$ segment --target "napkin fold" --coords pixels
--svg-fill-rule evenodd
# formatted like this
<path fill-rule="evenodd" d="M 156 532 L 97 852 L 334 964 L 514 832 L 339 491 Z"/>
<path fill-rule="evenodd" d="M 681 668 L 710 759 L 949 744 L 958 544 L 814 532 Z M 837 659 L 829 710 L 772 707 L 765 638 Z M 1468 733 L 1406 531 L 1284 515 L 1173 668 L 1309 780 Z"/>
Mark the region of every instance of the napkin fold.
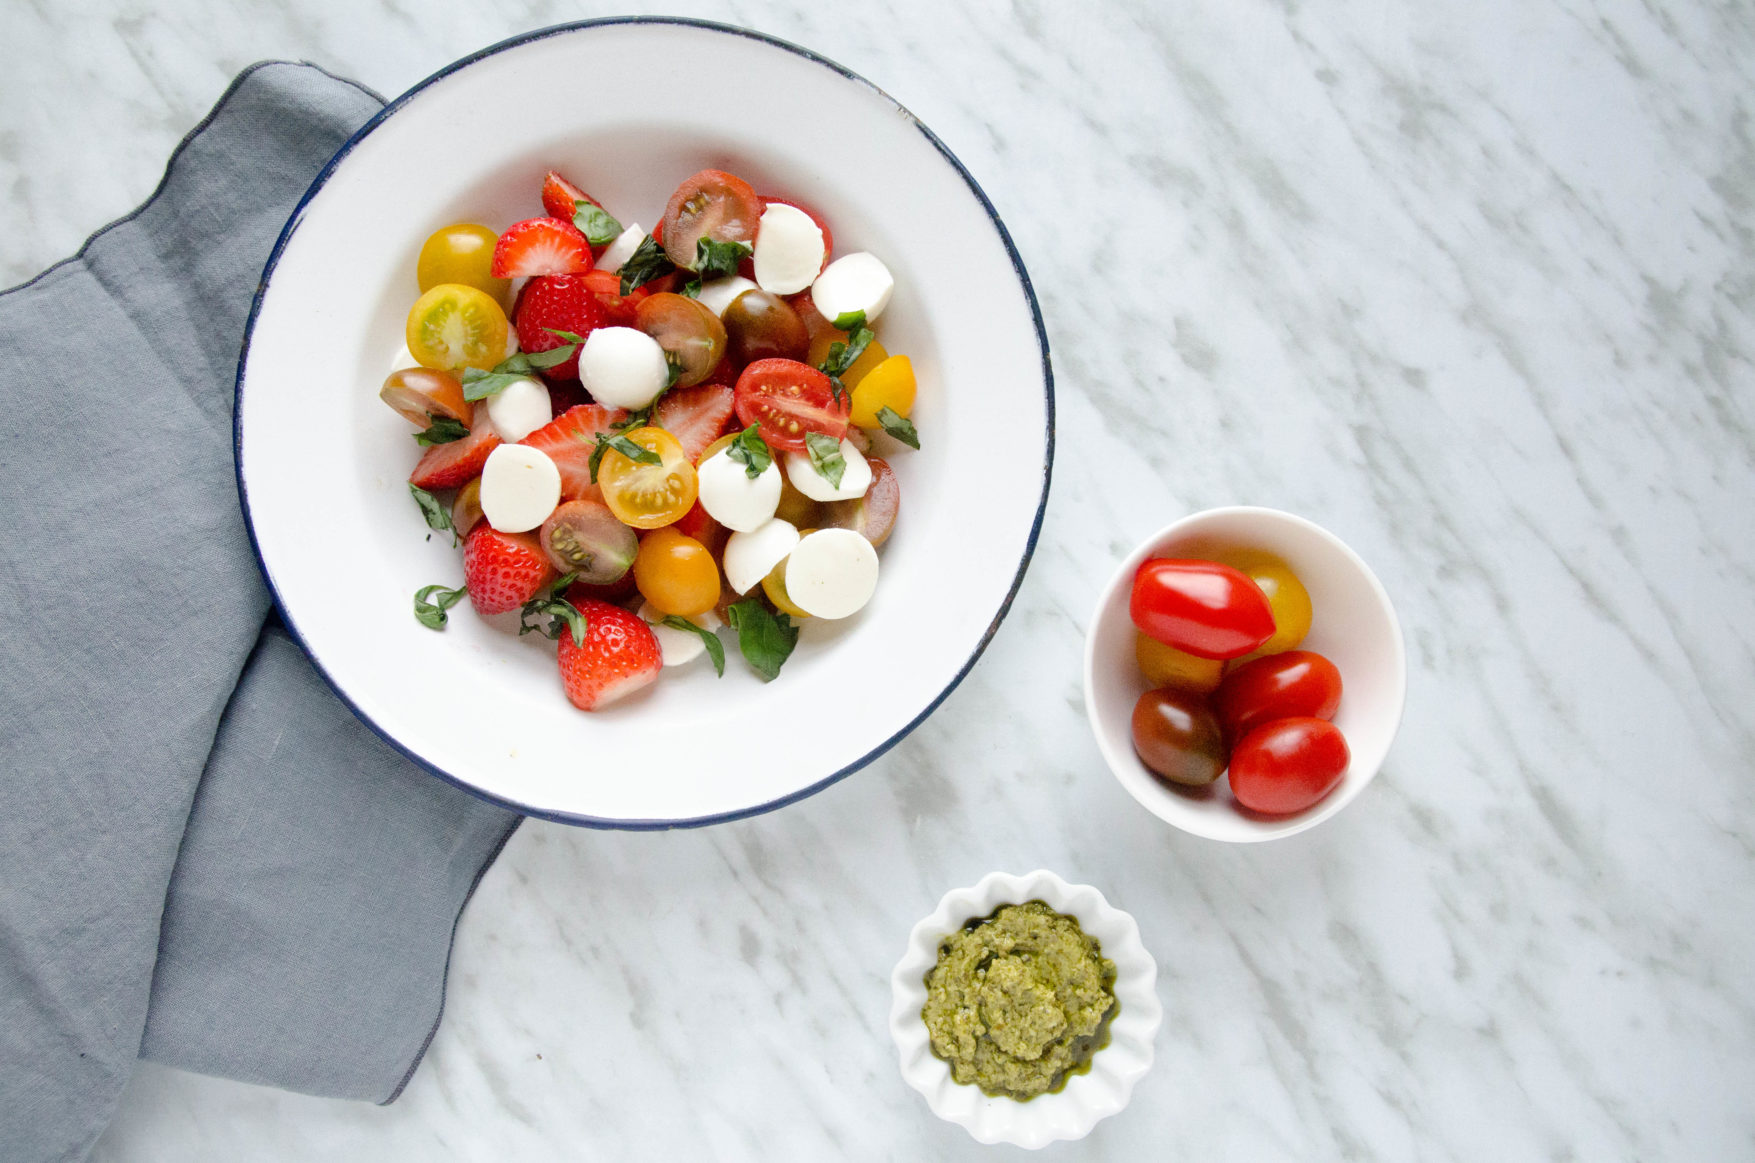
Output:
<path fill-rule="evenodd" d="M 474 887 L 519 822 L 517 816 L 426 775 L 370 732 L 332 695 L 273 617 L 237 504 L 231 426 L 235 369 L 250 302 L 273 241 L 317 171 L 383 101 L 313 66 L 271 62 L 247 69 L 173 155 L 159 189 L 141 209 L 94 235 L 77 256 L 0 295 L 0 996 L 0 1153 L 9 1160 L 83 1158 L 103 1130 L 137 1058 L 317 1094 L 387 1103 L 400 1094 L 437 1026 L 455 921 Z M 321 471 L 329 417 L 311 417 L 315 471 Z"/>

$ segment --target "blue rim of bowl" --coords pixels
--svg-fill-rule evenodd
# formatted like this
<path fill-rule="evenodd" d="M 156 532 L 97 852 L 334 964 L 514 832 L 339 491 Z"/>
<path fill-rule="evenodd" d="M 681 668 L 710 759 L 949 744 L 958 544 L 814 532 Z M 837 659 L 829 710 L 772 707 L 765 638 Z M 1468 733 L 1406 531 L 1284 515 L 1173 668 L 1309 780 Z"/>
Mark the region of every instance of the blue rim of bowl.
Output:
<path fill-rule="evenodd" d="M 254 557 L 287 630 L 337 697 L 374 733 L 416 765 L 477 798 L 525 815 L 570 825 L 609 830 L 647 831 L 709 826 L 763 814 L 812 796 L 878 759 L 929 717 L 964 679 L 989 644 L 1013 604 L 1039 539 L 1050 487 L 1055 443 L 1055 406 L 1049 346 L 1040 306 L 1019 252 L 993 204 L 969 170 L 927 126 L 881 88 L 846 67 L 802 46 L 746 28 L 693 18 L 633 16 L 587 20 L 551 26 L 508 38 L 450 63 L 387 104 L 344 143 L 321 170 L 293 210 L 267 261 L 248 317 L 235 380 L 234 417 L 234 465 L 240 502 Z M 1004 246 L 1029 307 L 1040 350 L 1045 398 L 1045 435 L 1041 494 L 1022 556 L 1005 597 L 971 654 L 944 688 L 915 717 L 871 751 L 811 785 L 774 800 L 733 811 L 678 820 L 610 819 L 545 809 L 495 795 L 423 759 L 382 728 L 353 701 L 314 652 L 287 607 L 264 560 L 256 534 L 243 467 L 242 408 L 244 377 L 256 320 L 280 258 L 309 204 L 356 145 L 428 87 L 480 60 L 527 43 L 593 28 L 615 26 L 678 26 L 737 36 L 779 48 L 822 66 L 871 91 L 906 117 L 962 179 L 983 209 Z"/>

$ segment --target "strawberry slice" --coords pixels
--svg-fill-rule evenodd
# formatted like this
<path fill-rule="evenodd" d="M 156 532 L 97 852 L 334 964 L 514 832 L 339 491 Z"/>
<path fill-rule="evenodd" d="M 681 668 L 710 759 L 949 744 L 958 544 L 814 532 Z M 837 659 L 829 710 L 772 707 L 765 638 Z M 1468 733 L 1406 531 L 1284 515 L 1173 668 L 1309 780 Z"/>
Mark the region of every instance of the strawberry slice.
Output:
<path fill-rule="evenodd" d="M 515 610 L 536 596 L 555 576 L 555 572 L 535 533 L 503 533 L 481 520 L 471 531 L 464 543 L 464 579 L 472 603 L 481 615 L 493 615 Z"/>
<path fill-rule="evenodd" d="M 507 278 L 546 275 L 581 274 L 593 268 L 591 251 L 585 236 L 572 223 L 569 219 L 545 217 L 516 222 L 500 235 L 493 255 L 491 272 L 494 278 Z"/>
<path fill-rule="evenodd" d="M 610 316 L 586 282 L 587 276 L 558 275 L 533 278 L 524 288 L 514 308 L 514 318 L 520 350 L 529 353 L 544 352 L 571 342 L 552 333 L 550 327 L 586 337 L 593 329 L 610 324 Z M 577 379 L 577 356 L 577 352 L 560 364 L 542 370 L 544 377 L 553 380 Z"/>
<path fill-rule="evenodd" d="M 558 641 L 558 664 L 568 699 L 577 707 L 586 711 L 596 710 L 646 687 L 657 678 L 662 666 L 662 650 L 648 625 L 635 614 L 602 601 L 586 600 L 576 606 L 586 620 L 587 630 L 583 647 L 575 645 L 571 634 L 562 634 Z"/>
<path fill-rule="evenodd" d="M 545 211 L 551 217 L 571 223 L 576 211 L 576 202 L 585 201 L 602 209 L 602 204 L 579 187 L 555 171 L 551 170 L 546 174 L 542 188 L 541 198 Z"/>
<path fill-rule="evenodd" d="M 695 461 L 713 441 L 723 434 L 735 408 L 735 391 L 723 384 L 705 383 L 694 387 L 672 389 L 660 398 L 654 416 L 654 424 L 676 436 L 690 462 Z"/>
<path fill-rule="evenodd" d="M 541 450 L 553 461 L 561 475 L 563 498 L 569 500 L 586 499 L 601 500 L 601 490 L 590 481 L 589 461 L 597 446 L 596 434 L 612 432 L 614 425 L 627 417 L 623 410 L 606 408 L 594 403 L 571 408 L 545 426 L 527 435 L 521 443 Z"/>
<path fill-rule="evenodd" d="M 479 476 L 489 455 L 502 441 L 494 429 L 486 407 L 474 408 L 474 417 L 470 433 L 460 440 L 434 445 L 426 449 L 409 478 L 411 484 L 428 491 L 458 487 Z"/>

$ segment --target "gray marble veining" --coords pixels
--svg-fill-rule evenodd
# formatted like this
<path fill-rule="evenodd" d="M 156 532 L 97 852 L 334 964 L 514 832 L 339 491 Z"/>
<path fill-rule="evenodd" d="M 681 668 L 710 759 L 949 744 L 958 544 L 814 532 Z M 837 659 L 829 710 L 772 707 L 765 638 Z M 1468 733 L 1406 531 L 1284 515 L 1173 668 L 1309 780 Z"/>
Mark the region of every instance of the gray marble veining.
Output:
<path fill-rule="evenodd" d="M 1486 0 L 1473 6 L 896 3 L 853 9 L 749 0 L 679 7 L 803 42 L 874 80 L 930 124 L 979 178 L 1013 231 L 1043 302 L 1059 383 L 1059 458 L 1043 539 L 1015 609 L 980 666 L 927 724 L 867 771 L 776 815 L 683 835 L 614 835 L 527 824 L 482 886 L 459 932 L 445 1025 L 402 1101 L 378 1110 L 143 1067 L 96 1158 L 976 1158 L 987 1154 L 900 1083 L 887 1033 L 887 974 L 911 925 L 946 890 L 997 868 L 1050 867 L 1132 911 L 1162 969 L 1160 1058 L 1128 1109 L 1064 1155 L 1090 1158 L 1715 1159 L 1755 1155 L 1755 843 L 1755 316 L 1755 11 L 1742 4 Z M 1289 507 L 1335 530 L 1371 562 L 1397 602 L 1411 650 L 1408 716 L 1380 780 L 1331 824 L 1272 846 L 1228 848 L 1173 832 L 1134 806 L 1103 768 L 1082 717 L 1081 635 L 1098 587 L 1132 543 L 1185 511 L 1237 501 Z M 0 58 L 0 283 L 20 282 L 149 194 L 169 150 L 247 62 L 304 57 L 391 95 L 460 54 L 525 28 L 607 11 L 599 4 L 104 3 L 8 5 Z M 69 320 L 69 350 L 94 350 Z"/>

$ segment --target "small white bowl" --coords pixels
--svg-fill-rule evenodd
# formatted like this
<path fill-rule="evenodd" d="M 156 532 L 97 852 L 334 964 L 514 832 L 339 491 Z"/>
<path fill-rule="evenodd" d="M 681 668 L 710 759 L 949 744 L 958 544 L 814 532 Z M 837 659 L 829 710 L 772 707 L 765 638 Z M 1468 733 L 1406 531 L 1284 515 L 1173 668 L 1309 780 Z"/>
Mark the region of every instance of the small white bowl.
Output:
<path fill-rule="evenodd" d="M 1110 906 L 1098 889 L 1069 884 L 1051 872 L 1039 870 L 1022 876 L 993 872 L 972 887 L 947 892 L 934 912 L 913 927 L 905 955 L 892 972 L 893 999 L 890 1022 L 904 1080 L 924 1096 L 935 1115 L 964 1126 L 977 1141 L 1036 1149 L 1053 1142 L 1083 1138 L 1099 1120 L 1119 1112 L 1153 1061 L 1155 1037 L 1162 1020 L 1162 1008 L 1155 991 L 1156 963 L 1140 940 L 1138 926 L 1130 915 Z M 977 1086 L 954 1083 L 947 1063 L 933 1054 L 922 1011 L 928 997 L 924 978 L 936 965 L 939 942 L 973 918 L 987 916 L 1002 905 L 1023 903 L 1039 899 L 1057 911 L 1076 918 L 1084 932 L 1096 938 L 1117 970 L 1114 992 L 1120 1007 L 1111 1022 L 1109 1043 L 1093 1055 L 1089 1071 L 1071 1076 L 1059 1092 L 1041 1095 L 1026 1102 L 987 1096 Z"/>
<path fill-rule="evenodd" d="M 1362 559 L 1334 535 L 1302 517 L 1263 507 L 1228 507 L 1199 512 L 1174 523 L 1147 540 L 1122 562 L 1097 603 L 1088 629 L 1085 665 L 1085 707 L 1100 750 L 1122 787 L 1154 814 L 1187 832 L 1227 842 L 1265 841 L 1302 832 L 1337 814 L 1374 779 L 1398 729 L 1405 700 L 1406 676 L 1405 648 L 1398 619 L 1383 586 Z M 1172 791 L 1152 775 L 1134 751 L 1130 716 L 1140 695 L 1149 688 L 1135 661 L 1135 629 L 1128 610 L 1133 578 L 1141 562 L 1154 557 L 1203 558 L 1240 547 L 1265 551 L 1281 557 L 1305 585 L 1314 607 L 1311 630 L 1300 647 L 1326 656 L 1341 672 L 1344 693 L 1334 723 L 1344 734 L 1352 759 L 1340 785 L 1319 803 L 1300 813 L 1278 818 L 1248 813 L 1237 805 L 1224 778 L 1207 790 Z"/>

